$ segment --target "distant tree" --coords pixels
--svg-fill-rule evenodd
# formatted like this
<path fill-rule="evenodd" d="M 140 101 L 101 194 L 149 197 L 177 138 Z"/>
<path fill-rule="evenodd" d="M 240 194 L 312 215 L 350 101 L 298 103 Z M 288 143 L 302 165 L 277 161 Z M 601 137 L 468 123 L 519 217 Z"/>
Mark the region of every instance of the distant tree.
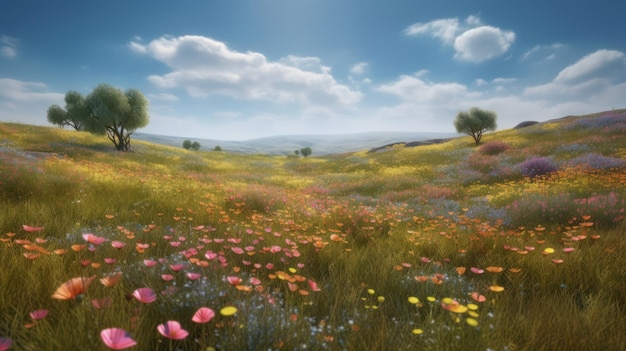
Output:
<path fill-rule="evenodd" d="M 183 145 L 182 145 L 184 149 L 188 150 L 191 149 L 192 143 L 189 139 L 183 141 Z"/>
<path fill-rule="evenodd" d="M 214 151 L 222 151 L 222 150 L 221 146 L 217 145 L 214 147 Z"/>
<path fill-rule="evenodd" d="M 301 152 L 302 156 L 307 157 L 311 155 L 312 153 L 312 149 L 310 147 L 307 147 L 300 149 L 300 154 Z"/>
<path fill-rule="evenodd" d="M 195 141 L 191 144 L 191 149 L 196 151 L 200 149 L 200 146 L 199 142 Z"/>
<path fill-rule="evenodd" d="M 297 157 L 298 156 L 300 155 L 300 150 L 295 150 L 294 153 Z"/>
<path fill-rule="evenodd" d="M 85 100 L 81 94 L 75 91 L 68 91 L 65 96 L 65 110 L 56 104 L 49 107 L 47 114 L 47 120 L 52 124 L 60 126 L 62 128 L 66 126 L 70 126 L 76 130 L 80 130 L 83 128 L 83 124 L 82 120 L 89 115 L 85 101 Z"/>
<path fill-rule="evenodd" d="M 480 109 L 476 107 L 472 107 L 468 112 L 463 111 L 458 113 L 454 122 L 455 127 L 458 133 L 466 134 L 472 136 L 477 146 L 478 145 L 485 131 L 494 131 L 497 127 L 496 120 L 497 116 L 495 112 Z"/>
<path fill-rule="evenodd" d="M 70 91 L 65 95 L 66 107 L 65 111 L 55 104 L 48 109 L 48 120 L 52 123 L 62 126 L 69 125 L 78 130 L 84 130 L 96 134 L 106 134 L 108 138 L 115 146 L 117 150 L 126 151 L 130 149 L 130 142 L 132 133 L 139 128 L 145 127 L 149 123 L 148 102 L 141 92 L 135 89 L 129 89 L 124 92 L 107 84 L 100 84 L 85 98 L 78 92 Z"/>

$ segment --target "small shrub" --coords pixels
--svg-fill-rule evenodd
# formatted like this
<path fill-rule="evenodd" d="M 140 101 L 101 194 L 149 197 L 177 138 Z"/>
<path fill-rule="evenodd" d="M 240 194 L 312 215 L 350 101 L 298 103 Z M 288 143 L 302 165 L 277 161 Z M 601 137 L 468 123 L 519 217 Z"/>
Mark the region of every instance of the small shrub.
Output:
<path fill-rule="evenodd" d="M 543 157 L 531 157 L 519 165 L 520 170 L 523 175 L 532 178 L 539 176 L 544 175 L 558 171 L 558 166 L 551 158 Z"/>
<path fill-rule="evenodd" d="M 499 165 L 500 161 L 499 157 L 491 156 L 479 153 L 476 153 L 469 157 L 468 162 L 469 167 L 474 170 L 478 171 L 482 173 L 488 173 L 492 171 Z"/>
<path fill-rule="evenodd" d="M 480 153 L 486 155 L 496 155 L 501 153 L 509 149 L 510 147 L 508 144 L 500 141 L 493 141 L 485 144 L 480 147 L 479 150 Z"/>
<path fill-rule="evenodd" d="M 620 168 L 625 166 L 624 160 L 617 158 L 605 156 L 597 153 L 589 153 L 582 156 L 572 159 L 569 163 L 573 166 L 579 166 L 591 168 L 596 169 L 613 169 Z"/>

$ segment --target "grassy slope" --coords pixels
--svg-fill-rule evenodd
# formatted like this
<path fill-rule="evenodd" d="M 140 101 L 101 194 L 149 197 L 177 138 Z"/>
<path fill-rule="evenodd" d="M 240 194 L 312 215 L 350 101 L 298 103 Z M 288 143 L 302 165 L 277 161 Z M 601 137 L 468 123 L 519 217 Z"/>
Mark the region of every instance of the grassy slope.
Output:
<path fill-rule="evenodd" d="M 192 349 L 200 344 L 221 349 L 297 349 L 308 343 L 312 349 L 529 349 L 620 349 L 626 345 L 626 255 L 622 235 L 626 177 L 622 163 L 626 157 L 626 111 L 613 111 L 590 116 L 570 117 L 519 130 L 506 130 L 485 135 L 484 143 L 503 142 L 506 150 L 489 156 L 467 137 L 438 145 L 396 149 L 370 154 L 364 152 L 308 158 L 199 152 L 136 141 L 130 153 L 116 153 L 104 138 L 71 131 L 14 124 L 0 124 L 0 266 L 0 336 L 12 337 L 17 349 L 101 348 L 98 331 L 113 326 L 127 329 L 142 349 L 165 349 L 172 345 L 155 331 L 157 324 L 176 319 L 194 335 L 173 345 Z M 95 280 L 82 301 L 56 301 L 49 297 L 61 283 L 73 277 L 95 275 L 98 279 L 118 270 L 125 274 L 119 284 L 108 289 Z M 233 318 L 219 316 L 205 328 L 189 321 L 194 311 L 202 305 L 216 310 L 230 304 L 240 309 Z M 530 179 L 523 176 L 522 163 L 532 157 L 546 157 L 559 171 Z M 123 297 L 141 286 L 171 293 L 146 306 Z M 113 249 L 109 243 L 73 250 L 71 244 L 85 245 L 84 232 L 128 244 L 122 249 Z M 50 315 L 33 328 L 26 328 L 31 310 L 49 308 Z M 446 297 L 478 310 L 472 314 L 449 312 Z M 94 298 L 111 298 L 111 308 L 96 311 L 88 302 Z M 242 277 L 241 291 L 227 282 L 226 276 Z M 143 259 L 164 259 L 154 269 L 142 265 Z M 212 250 L 228 263 L 224 266 L 204 254 Z M 183 271 L 202 274 L 196 282 L 184 278 Z M 45 227 L 41 232 L 25 232 L 21 225 Z M 185 266 L 178 274 L 167 267 L 174 261 Z M 173 282 L 162 281 L 160 274 L 173 274 Z M 322 291 L 314 291 L 309 281 L 318 283 Z M 419 304 L 408 303 L 409 296 L 419 298 Z M 249 278 L 260 279 L 260 286 L 248 282 Z M 231 248 L 247 249 L 242 256 Z M 473 300 L 482 294 L 486 302 Z"/>

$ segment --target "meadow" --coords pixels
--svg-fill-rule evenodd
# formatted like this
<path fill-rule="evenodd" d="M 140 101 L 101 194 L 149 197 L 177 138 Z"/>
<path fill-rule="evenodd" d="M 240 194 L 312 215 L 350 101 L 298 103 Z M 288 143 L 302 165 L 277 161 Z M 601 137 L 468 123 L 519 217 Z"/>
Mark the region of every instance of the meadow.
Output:
<path fill-rule="evenodd" d="M 442 144 L 307 157 L 196 151 L 133 140 L 131 152 L 116 152 L 106 138 L 68 130 L 7 123 L 0 124 L 0 350 L 366 350 L 626 350 L 626 249 L 624 215 L 626 204 L 626 109 L 565 118 L 514 130 L 487 133 L 478 147 L 470 137 L 461 137 Z"/>

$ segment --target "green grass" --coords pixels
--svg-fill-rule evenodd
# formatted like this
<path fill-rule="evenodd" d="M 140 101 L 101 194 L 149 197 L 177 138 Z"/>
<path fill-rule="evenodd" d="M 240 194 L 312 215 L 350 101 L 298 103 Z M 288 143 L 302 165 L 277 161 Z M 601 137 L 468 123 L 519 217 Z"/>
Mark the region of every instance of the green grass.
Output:
<path fill-rule="evenodd" d="M 569 161 L 585 155 L 610 157 L 609 161 L 626 160 L 625 111 L 613 111 L 589 116 L 571 117 L 522 129 L 488 133 L 482 142 L 501 141 L 510 147 L 494 155 L 484 155 L 468 136 L 437 145 L 305 158 L 192 151 L 133 140 L 131 153 L 116 153 L 105 138 L 78 132 L 16 124 L 0 124 L 0 337 L 11 338 L 15 350 L 107 350 L 99 334 L 104 328 L 124 328 L 137 343 L 137 350 L 215 349 L 220 350 L 418 350 L 618 350 L 626 348 L 626 246 L 623 238 L 626 176 L 623 167 L 572 167 Z M 524 177 L 517 166 L 527 158 L 551 157 L 559 171 L 532 179 Z M 56 289 L 74 277 L 96 277 L 85 292 L 69 300 L 52 299 Z M 175 319 L 190 335 L 181 340 L 169 340 L 157 332 L 157 325 Z M 205 325 L 191 322 L 199 307 L 213 308 L 217 315 Z M 157 296 L 154 302 L 143 304 L 132 296 L 134 290 L 148 286 Z M 99 280 L 119 271 L 122 279 L 110 288 Z M 36 322 L 28 314 L 43 308 L 50 313 Z M 82 235 L 89 233 L 106 240 L 100 244 L 88 243 Z M 234 316 L 222 316 L 219 310 L 227 305 L 238 308 Z M 107 301 L 108 307 L 97 309 L 92 301 Z M 126 244 L 119 249 L 112 246 L 114 241 Z M 188 278 L 187 273 L 199 273 L 198 279 Z M 43 229 L 30 232 L 24 225 Z"/>

